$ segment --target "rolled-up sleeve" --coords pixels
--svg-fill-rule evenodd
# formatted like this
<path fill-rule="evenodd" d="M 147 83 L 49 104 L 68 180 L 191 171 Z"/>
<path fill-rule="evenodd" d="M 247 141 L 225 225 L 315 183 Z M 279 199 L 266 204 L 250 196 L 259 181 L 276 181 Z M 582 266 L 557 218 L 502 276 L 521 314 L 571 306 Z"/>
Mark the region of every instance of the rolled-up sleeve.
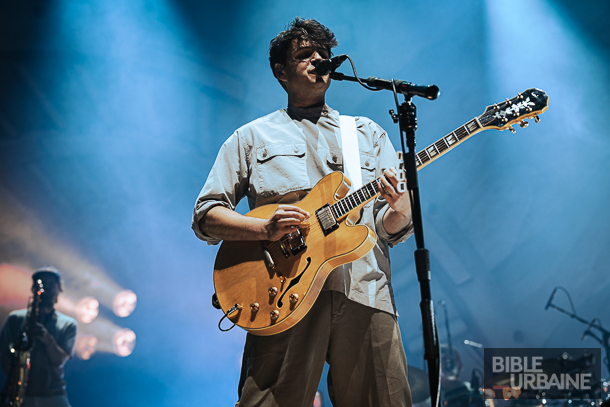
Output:
<path fill-rule="evenodd" d="M 198 238 L 211 245 L 218 244 L 221 240 L 208 235 L 199 227 L 199 223 L 205 216 L 210 209 L 216 206 L 223 206 L 233 210 L 247 191 L 249 175 L 247 156 L 248 152 L 237 130 L 222 146 L 217 156 L 216 160 L 198 197 L 194 208 L 192 220 L 192 228 Z"/>

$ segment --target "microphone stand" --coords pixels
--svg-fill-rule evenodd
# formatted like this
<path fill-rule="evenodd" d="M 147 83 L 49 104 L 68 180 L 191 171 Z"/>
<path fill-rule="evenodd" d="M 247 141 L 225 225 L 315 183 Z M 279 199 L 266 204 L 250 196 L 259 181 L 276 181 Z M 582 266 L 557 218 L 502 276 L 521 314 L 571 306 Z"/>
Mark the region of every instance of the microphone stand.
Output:
<path fill-rule="evenodd" d="M 597 317 L 590 321 L 588 321 L 577 315 L 575 310 L 568 311 L 552 303 L 553 297 L 552 294 L 546 308 L 552 307 L 553 308 L 584 324 L 588 324 L 584 332 L 581 341 L 587 336 L 590 336 L 598 342 L 604 349 L 606 355 L 603 361 L 609 373 L 610 371 L 610 332 L 602 327 L 600 321 L 599 325 L 594 323 Z M 600 334 L 599 336 L 590 330 L 594 328 L 598 330 Z M 556 287 L 560 289 L 564 287 Z"/>
<path fill-rule="evenodd" d="M 411 201 L 412 219 L 417 248 L 414 255 L 421 296 L 420 307 L 422 317 L 424 346 L 425 351 L 424 358 L 427 362 L 429 383 L 432 407 L 438 407 L 440 395 L 440 368 L 438 336 L 435 319 L 433 302 L 431 297 L 430 282 L 431 277 L 429 252 L 424 246 L 423 226 L 415 153 L 415 131 L 417 127 L 416 108 L 411 100 L 413 96 L 419 96 L 434 99 L 438 96 L 439 92 L 436 86 L 425 87 L 394 80 L 390 81 L 372 77 L 364 80 L 339 73 L 331 72 L 329 78 L 340 81 L 344 80 L 362 83 L 363 81 L 374 88 L 366 87 L 371 90 L 392 89 L 396 95 L 398 88 L 405 98 L 405 102 L 397 106 L 398 114 L 391 110 L 390 114 L 394 123 L 398 123 L 401 136 L 401 143 L 406 173 L 407 185 Z M 405 150 L 405 139 L 408 150 Z"/>

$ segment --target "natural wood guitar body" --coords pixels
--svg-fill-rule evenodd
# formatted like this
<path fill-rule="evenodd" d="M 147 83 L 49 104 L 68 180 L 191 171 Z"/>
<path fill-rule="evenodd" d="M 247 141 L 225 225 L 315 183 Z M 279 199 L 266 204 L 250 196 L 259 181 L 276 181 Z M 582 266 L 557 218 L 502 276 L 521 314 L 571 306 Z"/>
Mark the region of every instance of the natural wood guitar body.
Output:
<path fill-rule="evenodd" d="M 339 223 L 339 227 L 325 235 L 315 212 L 326 204 L 332 204 L 345 196 L 349 190 L 350 181 L 341 172 L 333 172 L 319 181 L 305 198 L 295 205 L 309 212 L 311 218 L 300 229 L 307 247 L 295 255 L 280 247 L 281 242 L 239 241 L 224 241 L 218 252 L 214 268 L 214 284 L 219 301 L 224 312 L 238 304 L 242 307 L 229 314 L 228 318 L 237 325 L 256 335 L 270 335 L 282 332 L 295 324 L 305 316 L 317 298 L 327 277 L 334 268 L 361 258 L 375 245 L 377 237 L 374 232 L 364 225 L 354 225 L 355 219 L 344 217 Z M 278 205 L 273 204 L 259 207 L 249 212 L 246 216 L 269 219 Z M 265 248 L 275 264 L 275 268 L 270 268 L 264 252 Z M 358 214 L 363 203 L 349 213 Z M 271 316 L 276 311 L 276 317 Z"/>

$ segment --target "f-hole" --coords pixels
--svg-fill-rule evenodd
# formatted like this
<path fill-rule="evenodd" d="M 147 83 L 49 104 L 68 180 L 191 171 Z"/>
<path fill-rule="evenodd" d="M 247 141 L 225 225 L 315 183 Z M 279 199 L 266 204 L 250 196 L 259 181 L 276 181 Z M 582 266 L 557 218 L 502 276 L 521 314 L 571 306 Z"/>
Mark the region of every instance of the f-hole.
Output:
<path fill-rule="evenodd" d="M 283 306 L 283 299 L 287 292 L 293 287 L 299 283 L 300 279 L 305 272 L 309 267 L 311 263 L 311 257 L 309 257 L 305 260 L 307 260 L 307 265 L 299 275 L 293 279 L 291 281 L 289 285 L 281 296 L 277 303 L 277 307 L 280 308 Z"/>

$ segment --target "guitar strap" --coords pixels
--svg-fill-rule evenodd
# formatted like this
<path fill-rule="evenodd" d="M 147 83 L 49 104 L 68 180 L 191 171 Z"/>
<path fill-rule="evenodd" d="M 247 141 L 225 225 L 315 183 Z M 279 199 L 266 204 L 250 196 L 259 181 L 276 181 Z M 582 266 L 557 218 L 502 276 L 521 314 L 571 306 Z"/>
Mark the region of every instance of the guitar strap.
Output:
<path fill-rule="evenodd" d="M 362 186 L 362 179 L 360 159 L 358 140 L 355 118 L 351 116 L 340 115 L 340 132 L 341 136 L 340 141 L 343 154 L 343 162 L 344 172 L 351 181 L 351 186 L 350 193 L 358 189 Z"/>
<path fill-rule="evenodd" d="M 350 116 L 340 115 L 341 148 L 343 153 L 344 172 L 351 181 L 351 186 L 350 193 L 362 187 L 362 179 L 360 157 L 357 131 L 355 118 Z M 368 283 L 368 294 L 369 306 L 374 307 L 376 296 L 376 279 Z"/>

